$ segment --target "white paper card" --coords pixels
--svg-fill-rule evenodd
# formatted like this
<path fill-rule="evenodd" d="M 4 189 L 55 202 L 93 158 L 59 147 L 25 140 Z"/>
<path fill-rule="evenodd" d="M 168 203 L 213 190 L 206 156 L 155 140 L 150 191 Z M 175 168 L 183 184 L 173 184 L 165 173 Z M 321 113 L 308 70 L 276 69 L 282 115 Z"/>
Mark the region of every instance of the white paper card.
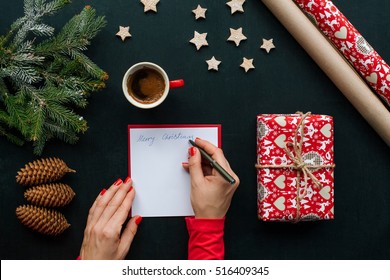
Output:
<path fill-rule="evenodd" d="M 191 147 L 189 140 L 195 140 L 196 137 L 207 140 L 217 146 L 220 146 L 220 125 L 135 125 L 129 125 L 128 129 L 129 137 L 129 174 L 133 181 L 133 185 L 136 191 L 136 196 L 133 203 L 132 210 L 132 215 L 140 215 L 144 217 L 173 216 L 190 216 L 194 215 L 190 201 L 190 178 L 188 173 L 182 166 L 182 162 L 188 162 L 188 148 Z"/>

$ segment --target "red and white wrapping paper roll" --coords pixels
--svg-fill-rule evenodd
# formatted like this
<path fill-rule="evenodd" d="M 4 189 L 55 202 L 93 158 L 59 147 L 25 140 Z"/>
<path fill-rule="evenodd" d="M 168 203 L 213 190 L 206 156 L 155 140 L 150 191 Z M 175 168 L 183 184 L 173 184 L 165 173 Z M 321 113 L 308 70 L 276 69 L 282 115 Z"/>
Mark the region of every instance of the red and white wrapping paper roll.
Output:
<path fill-rule="evenodd" d="M 305 13 L 316 22 L 318 27 L 332 42 L 344 56 L 353 66 L 356 70 L 385 102 L 390 106 L 390 67 L 372 47 L 330 0 L 294 0 Z"/>

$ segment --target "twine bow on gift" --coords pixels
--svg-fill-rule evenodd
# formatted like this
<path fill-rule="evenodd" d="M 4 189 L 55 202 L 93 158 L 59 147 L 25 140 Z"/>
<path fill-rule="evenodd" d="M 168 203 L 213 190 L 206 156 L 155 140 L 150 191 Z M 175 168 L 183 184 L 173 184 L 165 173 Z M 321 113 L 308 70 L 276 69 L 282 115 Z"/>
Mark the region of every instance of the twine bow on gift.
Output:
<path fill-rule="evenodd" d="M 260 169 L 265 168 L 292 168 L 297 170 L 296 199 L 296 205 L 297 209 L 296 213 L 295 222 L 298 222 L 300 217 L 300 203 L 307 193 L 308 181 L 309 177 L 318 189 L 322 189 L 322 184 L 313 174 L 310 169 L 327 168 L 334 168 L 336 164 L 324 165 L 310 165 L 306 164 L 302 156 L 302 149 L 304 137 L 304 122 L 307 117 L 311 115 L 311 111 L 304 114 L 301 111 L 296 113 L 301 115 L 301 119 L 295 131 L 294 136 L 293 142 L 285 142 L 285 146 L 284 149 L 287 155 L 293 163 L 289 165 L 266 165 L 256 164 L 255 167 Z M 304 187 L 301 186 L 301 177 L 302 173 L 304 178 Z M 298 139 L 298 131 L 300 135 L 299 142 Z"/>

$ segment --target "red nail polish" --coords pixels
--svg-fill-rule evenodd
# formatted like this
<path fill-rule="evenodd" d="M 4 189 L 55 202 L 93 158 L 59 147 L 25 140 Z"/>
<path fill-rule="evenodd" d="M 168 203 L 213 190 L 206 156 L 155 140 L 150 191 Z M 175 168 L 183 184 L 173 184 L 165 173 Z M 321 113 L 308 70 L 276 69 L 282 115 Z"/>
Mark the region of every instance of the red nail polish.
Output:
<path fill-rule="evenodd" d="M 198 136 L 197 138 L 196 136 L 195 141 L 197 140 L 201 140 Z"/>
<path fill-rule="evenodd" d="M 116 186 L 118 186 L 122 184 L 124 182 L 120 179 L 119 179 L 113 184 Z"/>
<path fill-rule="evenodd" d="M 189 150 L 190 156 L 194 156 L 196 152 L 196 148 L 195 147 L 191 147 Z"/>
<path fill-rule="evenodd" d="M 187 162 L 182 162 L 182 165 L 187 165 L 189 163 Z"/>
<path fill-rule="evenodd" d="M 127 177 L 124 182 L 124 183 L 128 183 L 131 179 L 130 177 Z"/>
<path fill-rule="evenodd" d="M 135 222 L 138 226 L 141 222 L 142 220 L 142 217 L 140 216 L 136 218 Z"/>
<path fill-rule="evenodd" d="M 131 192 L 133 190 L 133 186 L 132 185 L 128 191 L 129 192 Z"/>
<path fill-rule="evenodd" d="M 101 196 L 104 195 L 104 194 L 106 191 L 105 187 L 103 190 L 102 188 L 102 191 L 100 193 Z"/>

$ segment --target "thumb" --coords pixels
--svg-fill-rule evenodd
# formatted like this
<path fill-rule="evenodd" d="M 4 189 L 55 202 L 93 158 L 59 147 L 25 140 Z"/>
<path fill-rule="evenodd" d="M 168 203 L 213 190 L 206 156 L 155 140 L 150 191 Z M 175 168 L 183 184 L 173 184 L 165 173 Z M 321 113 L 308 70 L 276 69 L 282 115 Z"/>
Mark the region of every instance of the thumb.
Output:
<path fill-rule="evenodd" d="M 122 233 L 120 244 L 119 246 L 120 246 L 121 251 L 125 251 L 127 255 L 127 253 L 133 241 L 138 229 L 138 227 L 142 220 L 142 216 L 133 216 L 128 222 L 125 228 Z"/>
<path fill-rule="evenodd" d="M 191 147 L 188 149 L 189 159 L 188 163 L 189 165 L 189 169 L 191 180 L 192 181 L 200 181 L 204 179 L 204 176 L 201 163 L 201 155 L 199 151 L 196 147 Z"/>

